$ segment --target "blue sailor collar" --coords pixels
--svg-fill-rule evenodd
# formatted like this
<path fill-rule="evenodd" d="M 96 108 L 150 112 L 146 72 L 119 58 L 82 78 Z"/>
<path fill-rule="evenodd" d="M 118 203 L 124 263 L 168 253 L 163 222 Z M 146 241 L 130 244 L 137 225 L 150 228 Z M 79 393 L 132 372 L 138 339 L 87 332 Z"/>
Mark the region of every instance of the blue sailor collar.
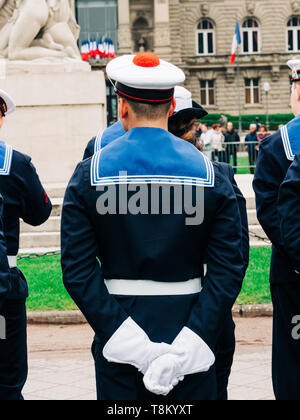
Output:
<path fill-rule="evenodd" d="M 300 151 L 300 116 L 298 116 L 295 118 L 286 125 L 281 128 L 281 133 L 284 149 L 288 160 L 293 161 L 295 157 L 296 153 Z"/>
<path fill-rule="evenodd" d="M 98 153 L 97 152 L 105 147 L 113 141 L 121 137 L 125 134 L 122 124 L 119 120 L 118 122 L 109 127 L 105 130 L 100 130 L 96 138 L 95 143 L 94 153 Z"/>
<path fill-rule="evenodd" d="M 6 176 L 10 175 L 11 166 L 13 153 L 13 148 L 5 143 L 1 141 L 0 142 L 0 176 Z"/>
<path fill-rule="evenodd" d="M 180 185 L 190 185 L 206 187 L 214 187 L 215 180 L 215 176 L 213 164 L 200 152 L 195 147 L 183 140 L 176 137 L 164 130 L 156 128 L 140 128 L 135 128 L 131 130 L 118 140 L 117 145 L 115 141 L 107 147 L 99 151 L 93 156 L 91 164 L 91 186 L 105 186 L 117 184 L 137 184 L 146 183 Z"/>

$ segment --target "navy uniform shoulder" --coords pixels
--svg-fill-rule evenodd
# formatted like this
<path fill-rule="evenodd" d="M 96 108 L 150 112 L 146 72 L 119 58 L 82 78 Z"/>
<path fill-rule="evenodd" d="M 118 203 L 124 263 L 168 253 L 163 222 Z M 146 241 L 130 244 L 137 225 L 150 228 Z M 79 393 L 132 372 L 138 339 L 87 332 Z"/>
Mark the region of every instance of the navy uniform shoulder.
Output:
<path fill-rule="evenodd" d="M 260 147 L 267 148 L 275 148 L 279 147 L 283 149 L 282 139 L 280 130 L 277 131 L 264 139 L 260 142 Z"/>
<path fill-rule="evenodd" d="M 219 168 L 220 171 L 232 181 L 234 178 L 234 171 L 231 165 L 227 163 L 216 162 L 215 161 L 214 166 Z"/>
<path fill-rule="evenodd" d="M 86 148 L 84 154 L 83 160 L 87 159 L 93 156 L 95 151 L 95 145 L 96 137 L 93 137 L 88 143 Z"/>
<path fill-rule="evenodd" d="M 31 164 L 31 157 L 25 154 L 15 150 L 13 150 L 12 161 L 12 165 L 22 166 L 23 165 L 28 165 L 30 162 Z"/>

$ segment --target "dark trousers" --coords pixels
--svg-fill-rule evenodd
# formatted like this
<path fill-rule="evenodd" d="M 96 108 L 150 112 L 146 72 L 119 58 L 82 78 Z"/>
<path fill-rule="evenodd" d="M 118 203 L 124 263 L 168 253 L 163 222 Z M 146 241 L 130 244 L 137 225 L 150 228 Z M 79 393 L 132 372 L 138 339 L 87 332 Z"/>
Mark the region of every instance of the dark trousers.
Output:
<path fill-rule="evenodd" d="M 295 400 L 300 401 L 300 388 L 299 384 L 300 380 L 300 324 L 299 320 L 300 314 L 300 283 L 288 283 L 283 285 L 271 285 L 271 290 L 274 309 L 273 340 L 273 364 L 272 368 L 273 374 L 273 383 L 275 396 L 277 400 Z"/>
<path fill-rule="evenodd" d="M 215 161 L 223 163 L 226 163 L 227 159 L 226 156 L 226 152 L 224 151 L 218 151 L 216 150 L 212 152 L 212 159 L 213 163 Z"/>
<path fill-rule="evenodd" d="M 230 164 L 231 162 L 231 155 L 233 158 L 233 162 L 234 172 L 237 173 L 237 149 L 236 147 L 228 146 L 226 152 L 226 163 Z"/>
<path fill-rule="evenodd" d="M 20 300 L 7 300 L 2 307 L 0 314 L 5 320 L 6 328 L 6 339 L 0 341 L 0 401 L 9 400 L 22 400 L 22 390 L 26 381 L 28 372 L 27 355 L 27 343 L 26 320 L 26 299 Z"/>
<path fill-rule="evenodd" d="M 96 337 L 93 344 L 92 351 L 94 357 L 96 374 L 97 394 L 98 400 L 107 401 L 119 400 L 146 401 L 156 401 L 160 402 L 192 400 L 196 401 L 217 400 L 217 388 L 215 367 L 212 367 L 210 371 L 206 373 L 186 376 L 183 382 L 176 386 L 172 392 L 166 397 L 158 396 L 147 391 L 143 382 L 143 376 L 134 366 L 110 363 L 102 356 L 103 347 Z"/>
<path fill-rule="evenodd" d="M 232 367 L 233 363 L 234 356 L 236 344 L 235 335 L 235 324 L 232 317 L 231 311 L 225 322 L 224 328 L 219 339 L 216 351 L 216 364 L 215 362 L 217 379 L 218 391 L 218 401 L 224 401 L 228 400 L 228 385 Z"/>
<path fill-rule="evenodd" d="M 255 167 L 257 159 L 258 153 L 256 149 L 251 147 L 248 150 L 248 155 L 249 159 L 250 169 L 251 174 L 254 174 L 255 170 Z"/>

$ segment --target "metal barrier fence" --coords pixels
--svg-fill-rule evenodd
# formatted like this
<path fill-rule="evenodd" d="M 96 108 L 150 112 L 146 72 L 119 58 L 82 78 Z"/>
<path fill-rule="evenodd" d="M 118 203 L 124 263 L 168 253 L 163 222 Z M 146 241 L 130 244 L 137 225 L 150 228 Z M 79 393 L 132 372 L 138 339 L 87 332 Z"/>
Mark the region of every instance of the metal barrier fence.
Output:
<path fill-rule="evenodd" d="M 230 163 L 236 172 L 243 174 L 244 173 L 254 173 L 256 167 L 257 157 L 258 157 L 259 143 L 258 141 L 254 142 L 243 142 L 245 143 L 237 142 L 223 142 L 219 149 L 215 149 L 210 146 L 204 146 L 204 153 L 210 160 L 215 161 Z"/>

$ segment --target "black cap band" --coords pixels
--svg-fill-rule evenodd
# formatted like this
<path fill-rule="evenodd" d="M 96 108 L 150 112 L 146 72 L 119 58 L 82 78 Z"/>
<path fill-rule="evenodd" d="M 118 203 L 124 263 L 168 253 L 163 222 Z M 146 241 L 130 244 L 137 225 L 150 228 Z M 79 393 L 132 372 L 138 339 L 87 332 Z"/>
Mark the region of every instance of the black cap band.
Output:
<path fill-rule="evenodd" d="M 174 98 L 174 94 L 175 88 L 164 90 L 138 89 L 129 87 L 119 82 L 115 86 L 115 91 L 117 95 L 122 97 L 130 101 L 148 104 L 161 104 L 170 102 Z"/>
<path fill-rule="evenodd" d="M 0 97 L 0 112 L 2 117 L 6 117 L 5 116 L 7 112 L 7 105 L 6 103 L 2 97 Z"/>

